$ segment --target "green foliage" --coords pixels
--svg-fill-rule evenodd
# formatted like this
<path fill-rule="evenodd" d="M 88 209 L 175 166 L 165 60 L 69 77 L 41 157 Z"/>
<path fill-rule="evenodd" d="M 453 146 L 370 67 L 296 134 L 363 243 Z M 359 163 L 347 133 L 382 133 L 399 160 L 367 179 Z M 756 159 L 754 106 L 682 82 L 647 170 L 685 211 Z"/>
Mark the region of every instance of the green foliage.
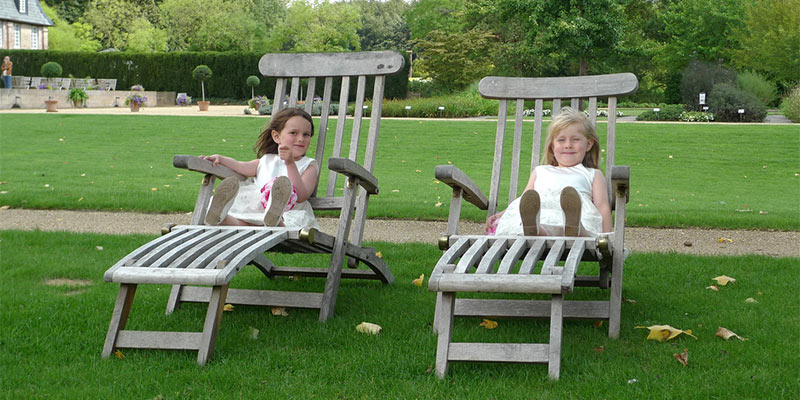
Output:
<path fill-rule="evenodd" d="M 88 99 L 88 95 L 86 91 L 84 89 L 80 88 L 73 88 L 69 90 L 67 97 L 69 100 L 74 102 L 85 101 Z"/>
<path fill-rule="evenodd" d="M 752 94 L 761 100 L 766 106 L 776 105 L 779 98 L 776 85 L 768 80 L 765 76 L 757 72 L 749 71 L 740 72 L 737 77 L 737 83 L 740 88 Z"/>
<path fill-rule="evenodd" d="M 355 0 L 351 2 L 357 5 L 361 11 L 361 26 L 357 32 L 360 42 L 361 49 L 365 51 L 380 50 L 395 50 L 403 52 L 409 49 L 410 30 L 406 22 L 405 14 L 412 8 L 405 0 L 390 0 L 386 1 L 366 0 Z"/>
<path fill-rule="evenodd" d="M 138 17 L 131 24 L 131 31 L 128 36 L 127 44 L 125 50 L 132 52 L 162 52 L 167 51 L 167 32 L 152 25 L 146 18 Z"/>
<path fill-rule="evenodd" d="M 732 36 L 741 43 L 741 47 L 730 49 L 730 57 L 734 64 L 740 67 L 762 72 L 775 81 L 785 90 L 789 88 L 800 79 L 800 13 L 800 3 L 795 0 L 790 1 L 782 0 L 760 0 L 756 2 L 744 2 L 745 7 L 743 21 L 732 28 Z"/>
<path fill-rule="evenodd" d="M 709 94 L 714 86 L 719 83 L 728 83 L 735 84 L 736 78 L 736 73 L 718 64 L 694 60 L 684 69 L 680 87 L 682 101 L 689 110 L 697 110 L 699 106 L 699 93 L 703 92 L 706 93 L 706 105 L 708 101 Z"/>
<path fill-rule="evenodd" d="M 420 57 L 415 66 L 429 75 L 435 82 L 451 89 L 460 89 L 492 72 L 491 55 L 494 44 L 494 36 L 484 31 L 472 30 L 462 33 L 450 33 L 438 30 L 432 30 L 425 38 L 416 42 Z"/>
<path fill-rule="evenodd" d="M 211 78 L 213 74 L 211 69 L 206 65 L 197 65 L 192 72 L 192 76 L 194 79 L 202 82 Z"/>
<path fill-rule="evenodd" d="M 132 22 L 139 18 L 145 14 L 144 8 L 137 3 L 130 1 L 108 0 L 92 0 L 84 16 L 84 20 L 92 26 L 92 35 L 106 48 L 113 48 L 124 51 L 127 47 L 129 34 L 133 33 L 133 26 Z"/>
<path fill-rule="evenodd" d="M 658 112 L 653 111 L 652 109 L 644 112 L 637 116 L 637 120 L 642 121 L 677 121 L 681 120 L 681 116 L 684 111 L 684 107 L 682 105 L 670 104 L 662 104 L 654 108 L 659 108 Z"/>
<path fill-rule="evenodd" d="M 384 101 L 382 116 L 391 117 L 448 118 L 453 118 L 496 115 L 498 110 L 498 102 L 494 100 L 484 99 L 474 90 L 467 90 L 450 96 Z M 410 105 L 410 109 L 405 108 Z"/>
<path fill-rule="evenodd" d="M 780 107 L 784 115 L 791 120 L 796 123 L 800 123 L 800 85 L 793 88 L 783 100 Z"/>
<path fill-rule="evenodd" d="M 42 65 L 40 72 L 41 72 L 41 75 L 48 78 L 59 77 L 63 74 L 63 69 L 59 63 L 53 61 L 49 61 Z"/>
<path fill-rule="evenodd" d="M 717 121 L 728 122 L 762 122 L 765 118 L 767 114 L 766 106 L 755 95 L 740 89 L 735 85 L 728 83 L 719 83 L 713 87 L 709 99 L 709 103 L 710 111 L 713 112 Z M 744 114 L 737 113 L 739 109 L 744 109 Z"/>
<path fill-rule="evenodd" d="M 407 13 L 407 22 L 410 32 L 410 39 L 417 40 L 425 38 L 431 31 L 438 30 L 447 33 L 453 33 L 462 32 L 465 28 L 467 24 L 465 13 L 468 1 L 464 0 L 417 0 Z"/>
<path fill-rule="evenodd" d="M 260 85 L 260 81 L 259 77 L 254 75 L 251 75 L 247 77 L 246 84 L 248 87 L 255 87 Z"/>
<path fill-rule="evenodd" d="M 265 34 L 264 21 L 256 21 L 254 16 L 263 16 L 263 14 L 254 12 L 257 3 L 250 0 L 164 0 L 158 8 L 161 12 L 162 22 L 168 38 L 168 50 L 173 51 L 228 51 L 232 50 L 245 51 L 256 50 L 258 41 Z M 280 9 L 275 11 L 280 14 Z"/>

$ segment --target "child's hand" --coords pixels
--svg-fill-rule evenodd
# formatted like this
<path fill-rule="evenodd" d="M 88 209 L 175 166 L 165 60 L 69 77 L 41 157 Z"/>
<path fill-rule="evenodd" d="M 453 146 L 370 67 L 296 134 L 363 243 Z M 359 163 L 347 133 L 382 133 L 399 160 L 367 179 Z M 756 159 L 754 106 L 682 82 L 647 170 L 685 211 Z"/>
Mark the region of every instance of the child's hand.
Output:
<path fill-rule="evenodd" d="M 218 154 L 216 154 L 209 156 L 205 156 L 201 155 L 198 157 L 211 162 L 213 166 L 217 166 L 221 162 L 221 157 L 223 157 Z"/>
<path fill-rule="evenodd" d="M 294 163 L 295 161 L 290 148 L 289 146 L 281 145 L 278 149 L 280 159 L 287 163 L 288 164 Z"/>
<path fill-rule="evenodd" d="M 484 234 L 488 235 L 493 233 L 496 222 L 503 214 L 503 212 L 502 212 L 495 214 L 488 217 L 484 227 Z"/>

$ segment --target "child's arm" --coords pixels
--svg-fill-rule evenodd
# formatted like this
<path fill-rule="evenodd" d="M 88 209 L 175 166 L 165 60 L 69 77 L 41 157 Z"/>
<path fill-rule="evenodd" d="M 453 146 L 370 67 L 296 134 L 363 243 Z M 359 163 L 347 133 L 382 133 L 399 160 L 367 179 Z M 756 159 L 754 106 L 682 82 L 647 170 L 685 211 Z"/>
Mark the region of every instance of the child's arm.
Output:
<path fill-rule="evenodd" d="M 201 158 L 212 162 L 213 166 L 221 165 L 225 166 L 246 177 L 252 177 L 256 176 L 259 160 L 257 159 L 245 162 L 236 160 L 232 158 L 215 154 L 210 156 L 198 156 Z"/>
<path fill-rule="evenodd" d="M 308 166 L 304 172 L 300 174 L 294 159 L 286 145 L 279 148 L 279 157 L 286 163 L 287 169 L 287 175 L 295 189 L 298 197 L 296 202 L 300 203 L 306 201 L 310 197 L 313 192 L 317 182 L 317 178 L 319 171 L 315 162 Z"/>
<path fill-rule="evenodd" d="M 608 197 L 607 186 L 606 181 L 601 171 L 596 170 L 592 185 L 592 200 L 602 217 L 602 226 L 603 232 L 611 232 L 611 212 Z"/>

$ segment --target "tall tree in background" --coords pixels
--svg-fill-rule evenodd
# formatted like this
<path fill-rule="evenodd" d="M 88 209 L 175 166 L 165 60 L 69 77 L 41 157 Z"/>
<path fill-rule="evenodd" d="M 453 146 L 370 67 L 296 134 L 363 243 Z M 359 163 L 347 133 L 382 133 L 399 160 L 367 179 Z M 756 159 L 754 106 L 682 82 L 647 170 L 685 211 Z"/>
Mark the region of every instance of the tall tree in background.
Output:
<path fill-rule="evenodd" d="M 468 0 L 418 0 L 413 3 L 411 8 L 407 13 L 407 23 L 410 30 L 410 37 L 415 40 L 424 38 L 430 32 L 434 30 L 450 33 L 465 31 L 468 24 L 465 18 L 465 12 L 467 8 Z"/>
<path fill-rule="evenodd" d="M 54 25 L 48 29 L 48 48 L 52 50 L 63 51 L 76 51 L 95 52 L 102 48 L 100 42 L 93 39 L 91 34 L 92 28 L 90 25 L 77 21 L 73 23 L 69 23 L 57 13 L 58 12 L 46 4 L 42 3 L 42 7 L 46 15 L 53 21 Z"/>
<path fill-rule="evenodd" d="M 143 15 L 143 10 L 137 5 L 132 2 L 123 0 L 92 0 L 88 8 L 84 17 L 86 22 L 91 25 L 93 34 L 104 48 L 113 48 L 122 50 L 127 47 L 128 36 L 131 31 L 133 21 Z"/>
<path fill-rule="evenodd" d="M 303 0 L 290 2 L 286 19 L 278 23 L 271 33 L 268 44 L 271 51 L 288 51 L 325 52 L 360 51 L 360 41 L 357 33 L 361 26 L 361 10 L 357 5 L 350 3 L 313 3 Z"/>
<path fill-rule="evenodd" d="M 255 49 L 254 33 L 258 32 L 257 23 L 252 16 L 251 8 L 254 3 L 250 0 L 166 0 L 160 5 L 161 15 L 161 22 L 168 35 L 168 47 L 170 51 L 198 51 L 207 50 L 220 51 L 239 50 L 246 51 Z"/>
<path fill-rule="evenodd" d="M 425 39 L 421 39 L 416 42 L 420 56 L 416 66 L 432 77 L 436 83 L 452 90 L 460 89 L 489 74 L 493 67 L 491 53 L 496 44 L 493 35 L 483 31 L 475 29 L 463 33 L 434 30 L 427 33 Z"/>
<path fill-rule="evenodd" d="M 397 50 L 403 52 L 410 49 L 410 31 L 406 22 L 405 14 L 410 10 L 410 6 L 403 0 L 390 0 L 386 1 L 376 0 L 356 0 L 352 2 L 360 7 L 362 16 L 361 27 L 357 32 L 360 39 L 361 49 L 366 51 L 375 50 Z"/>

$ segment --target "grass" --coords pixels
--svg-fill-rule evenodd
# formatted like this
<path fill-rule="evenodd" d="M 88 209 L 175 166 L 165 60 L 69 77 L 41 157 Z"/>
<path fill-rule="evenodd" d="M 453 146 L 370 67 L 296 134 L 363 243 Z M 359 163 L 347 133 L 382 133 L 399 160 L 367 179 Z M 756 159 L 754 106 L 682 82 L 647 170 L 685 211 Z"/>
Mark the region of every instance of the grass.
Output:
<path fill-rule="evenodd" d="M 623 295 L 637 303 L 623 303 L 621 338 L 609 341 L 605 327 L 597 329 L 591 321 L 568 321 L 565 325 L 561 381 L 548 382 L 546 365 L 454 363 L 446 380 L 440 380 L 427 371 L 433 363 L 437 337 L 431 332 L 435 295 L 409 283 L 421 273 L 429 273 L 440 252 L 432 245 L 371 243 L 382 251 L 397 280 L 389 287 L 373 282 L 343 282 L 334 319 L 319 324 L 316 311 L 290 309 L 288 318 L 275 317 L 262 308 L 240 306 L 223 316 L 214 358 L 205 368 L 195 365 L 195 351 L 123 350 L 125 359 L 99 357 L 119 285 L 103 283 L 102 274 L 113 263 L 152 236 L 112 236 L 64 233 L 1 231 L 0 322 L 5 329 L 0 330 L 0 392 L 4 398 L 249 398 L 273 396 L 287 398 L 530 398 L 534 392 L 537 398 L 793 398 L 800 396 L 796 334 L 800 325 L 795 283 L 800 279 L 796 258 L 740 257 L 697 257 L 674 254 L 634 254 L 628 257 Z M 163 314 L 169 287 L 146 284 L 138 289 L 129 329 L 199 329 L 205 310 L 203 305 L 187 304 L 170 317 Z M 497 330 L 482 329 L 477 318 L 464 318 L 456 321 L 456 340 L 540 340 L 548 333 L 546 322 L 500 319 Z M 249 266 L 234 281 L 235 287 L 272 288 L 299 284 L 304 289 L 322 290 L 322 280 L 267 280 Z M 698 339 L 682 336 L 664 344 L 645 340 L 647 332 L 636 325 L 666 324 L 693 331 Z M 703 288 L 721 273 L 738 279 L 717 293 Z M 353 328 L 364 320 L 383 326 L 379 336 L 365 336 Z M 750 340 L 723 341 L 713 335 L 720 325 Z M 689 349 L 689 367 L 682 367 L 671 355 Z M 58 278 L 87 282 L 86 286 L 48 284 Z M 596 289 L 582 289 L 575 296 L 593 297 L 602 294 Z M 272 259 L 280 264 L 295 262 L 298 257 L 281 255 Z M 257 339 L 250 338 L 252 327 L 260 330 Z M 755 298 L 758 303 L 745 303 L 747 297 Z"/>
<path fill-rule="evenodd" d="M 265 118 L 65 115 L 18 115 L 1 114 L 0 157 L 3 166 L 0 172 L 0 205 L 25 208 L 111 210 L 155 212 L 189 211 L 194 203 L 200 175 L 171 167 L 173 154 L 223 154 L 246 160 L 253 157 L 251 147 Z M 638 123 L 618 125 L 617 163 L 631 165 L 632 189 L 627 215 L 628 226 L 687 227 L 800 230 L 800 212 L 796 199 L 800 197 L 800 135 L 795 125 Z M 446 220 L 451 190 L 433 178 L 435 165 L 452 163 L 471 176 L 487 195 L 496 123 L 487 121 L 401 120 L 383 120 L 375 170 L 382 192 L 370 201 L 370 217 L 439 220 Z M 487 214 L 466 203 L 461 216 L 469 220 L 482 221 Z M 507 203 L 507 189 L 501 188 L 500 208 Z M 322 185 L 328 180 L 327 174 L 322 174 Z M 600 124 L 601 137 L 606 127 Z"/>

